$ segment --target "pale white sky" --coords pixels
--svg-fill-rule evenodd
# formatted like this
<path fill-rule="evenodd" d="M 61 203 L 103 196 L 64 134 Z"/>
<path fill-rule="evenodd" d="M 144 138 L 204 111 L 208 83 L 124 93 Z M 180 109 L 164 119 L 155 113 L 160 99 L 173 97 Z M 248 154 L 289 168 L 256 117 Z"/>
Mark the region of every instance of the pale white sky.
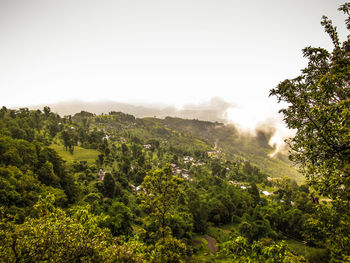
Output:
<path fill-rule="evenodd" d="M 285 79 L 297 76 L 306 63 L 301 54 L 301 49 L 310 45 L 331 48 L 331 43 L 320 24 L 321 16 L 325 14 L 338 26 L 343 40 L 346 35 L 344 24 L 345 17 L 337 9 L 344 1 L 330 0 L 255 0 L 249 1 L 237 0 L 123 0 L 100 0 L 96 1 L 82 0 L 0 0 L 0 104 L 9 107 L 43 104 L 75 99 L 90 101 L 107 99 L 120 102 L 150 104 L 168 104 L 180 107 L 187 104 L 200 104 L 214 97 L 218 97 L 236 106 L 228 111 L 228 117 L 246 127 L 250 127 L 266 119 L 275 117 L 279 108 L 274 98 L 268 98 L 269 90 Z"/>

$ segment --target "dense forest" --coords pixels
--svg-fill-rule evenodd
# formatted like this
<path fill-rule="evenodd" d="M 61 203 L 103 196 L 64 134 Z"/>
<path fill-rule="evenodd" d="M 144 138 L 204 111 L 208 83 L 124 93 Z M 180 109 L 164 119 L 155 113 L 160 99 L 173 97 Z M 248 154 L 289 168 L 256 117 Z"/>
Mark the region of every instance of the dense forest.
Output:
<path fill-rule="evenodd" d="M 30 111 L 26 109 L 13 110 L 3 107 L 0 112 L 0 127 L 1 183 L 0 187 L 1 217 L 1 253 L 5 262 L 49 261 L 58 262 L 72 262 L 82 260 L 98 262 L 128 262 L 233 261 L 295 261 L 326 262 L 334 252 L 325 242 L 334 235 L 331 228 L 319 230 L 319 219 L 326 216 L 327 222 L 338 226 L 330 211 L 330 202 L 305 184 L 299 184 L 292 178 L 267 174 L 243 156 L 249 156 L 249 148 L 241 146 L 243 142 L 264 153 L 268 159 L 268 150 L 273 151 L 262 131 L 252 138 L 241 138 L 234 128 L 217 123 L 171 118 L 162 119 L 150 118 L 137 119 L 131 115 L 115 112 L 98 116 L 84 111 L 72 116 L 61 117 L 46 107 L 42 110 Z M 281 156 L 270 161 L 287 165 Z M 228 141 L 241 141 L 236 145 L 224 145 Z"/>
<path fill-rule="evenodd" d="M 350 262 L 350 221 L 349 118 L 350 40 L 340 43 L 336 29 L 325 16 L 321 23 L 333 41 L 334 49 L 332 53 L 320 48 L 304 48 L 303 53 L 310 61 L 300 76 L 280 83 L 270 94 L 288 105 L 282 112 L 288 127 L 296 130 L 296 136 L 289 140 L 290 158 L 281 153 L 271 157 L 275 149 L 268 144 L 271 135 L 268 131 L 258 130 L 255 135 L 242 134 L 232 125 L 225 125 L 221 123 L 168 117 L 164 119 L 152 118 L 139 118 L 119 112 L 98 115 L 84 111 L 71 116 L 59 116 L 48 107 L 38 110 L 0 108 L 0 262 Z M 349 16 L 350 6 L 346 4 L 339 9 Z M 350 30 L 350 18 L 345 22 Z"/>
<path fill-rule="evenodd" d="M 305 237 L 305 229 L 313 230 L 305 223 L 315 215 L 318 206 L 309 198 L 309 188 L 305 185 L 298 186 L 295 180 L 269 176 L 247 160 L 220 147 L 223 143 L 218 135 L 225 133 L 225 138 L 238 136 L 234 129 L 217 123 L 171 118 L 162 119 L 150 118 L 136 119 L 131 115 L 115 112 L 99 116 L 83 111 L 73 116 L 60 117 L 47 107 L 42 110 L 30 111 L 26 109 L 13 110 L 2 107 L 1 112 L 1 185 L 2 253 L 10 261 L 22 260 L 43 261 L 74 261 L 84 258 L 94 261 L 137 261 L 174 262 L 182 260 L 195 261 L 218 259 L 225 261 L 236 257 L 243 261 L 246 257 L 269 258 L 271 248 L 278 257 L 301 259 L 300 255 L 292 252 L 288 245 L 280 240 L 287 239 L 294 246 L 304 246 L 299 240 L 306 240 L 317 247 L 313 236 Z M 260 132 L 255 139 L 255 148 L 269 148 L 265 138 Z M 241 251 L 236 255 L 230 253 L 238 245 Z M 250 250 L 254 246 L 257 255 L 250 255 Z M 210 251 L 206 237 L 213 245 Z M 241 148 L 237 145 L 234 149 L 238 152 Z"/>

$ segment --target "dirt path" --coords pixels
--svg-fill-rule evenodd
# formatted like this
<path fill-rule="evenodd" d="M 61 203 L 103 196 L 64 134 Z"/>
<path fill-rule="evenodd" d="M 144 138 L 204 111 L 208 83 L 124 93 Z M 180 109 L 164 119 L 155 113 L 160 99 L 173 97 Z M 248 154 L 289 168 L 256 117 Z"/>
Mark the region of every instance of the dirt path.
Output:
<path fill-rule="evenodd" d="M 203 235 L 205 236 L 201 236 L 206 240 L 207 240 L 208 244 L 208 247 L 210 251 L 215 252 L 219 249 L 217 248 L 215 240 L 211 237 L 207 235 Z"/>

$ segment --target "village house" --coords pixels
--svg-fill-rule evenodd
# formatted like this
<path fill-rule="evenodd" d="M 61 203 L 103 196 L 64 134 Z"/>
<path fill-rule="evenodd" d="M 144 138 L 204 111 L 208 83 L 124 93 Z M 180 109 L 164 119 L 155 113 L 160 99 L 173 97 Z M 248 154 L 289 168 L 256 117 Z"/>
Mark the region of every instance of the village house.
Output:
<path fill-rule="evenodd" d="M 261 192 L 266 196 L 269 196 L 273 194 L 268 192 L 269 191 L 267 191 L 265 190 Z"/>
<path fill-rule="evenodd" d="M 237 182 L 231 181 L 228 182 L 233 185 L 241 186 L 241 184 Z"/>
<path fill-rule="evenodd" d="M 214 151 L 209 151 L 207 152 L 208 156 L 211 156 L 217 153 Z"/>
<path fill-rule="evenodd" d="M 98 174 L 99 178 L 98 179 L 99 181 L 103 181 L 105 176 L 105 172 L 101 169 L 100 169 Z"/>
<path fill-rule="evenodd" d="M 188 180 L 189 178 L 189 174 L 184 174 L 186 173 L 182 174 L 182 178 L 183 177 Z"/>
<path fill-rule="evenodd" d="M 190 156 L 185 156 L 183 159 L 183 160 L 185 164 L 189 162 L 193 162 L 194 160 L 194 158 Z"/>

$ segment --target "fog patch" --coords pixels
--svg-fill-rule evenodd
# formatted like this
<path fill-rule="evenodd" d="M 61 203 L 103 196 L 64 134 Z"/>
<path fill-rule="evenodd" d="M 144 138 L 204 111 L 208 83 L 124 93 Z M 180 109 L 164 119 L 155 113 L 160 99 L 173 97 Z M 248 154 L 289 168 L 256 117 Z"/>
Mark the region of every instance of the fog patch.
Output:
<path fill-rule="evenodd" d="M 289 147 L 285 141 L 289 138 L 294 137 L 295 133 L 295 130 L 288 129 L 285 125 L 284 123 L 281 115 L 279 115 L 279 117 L 274 119 L 270 119 L 268 124 L 275 128 L 275 132 L 274 133 L 271 137 L 269 141 L 269 143 L 275 150 L 271 153 L 269 155 L 271 158 L 275 156 L 279 153 L 284 154 L 288 154 L 289 148 Z"/>

